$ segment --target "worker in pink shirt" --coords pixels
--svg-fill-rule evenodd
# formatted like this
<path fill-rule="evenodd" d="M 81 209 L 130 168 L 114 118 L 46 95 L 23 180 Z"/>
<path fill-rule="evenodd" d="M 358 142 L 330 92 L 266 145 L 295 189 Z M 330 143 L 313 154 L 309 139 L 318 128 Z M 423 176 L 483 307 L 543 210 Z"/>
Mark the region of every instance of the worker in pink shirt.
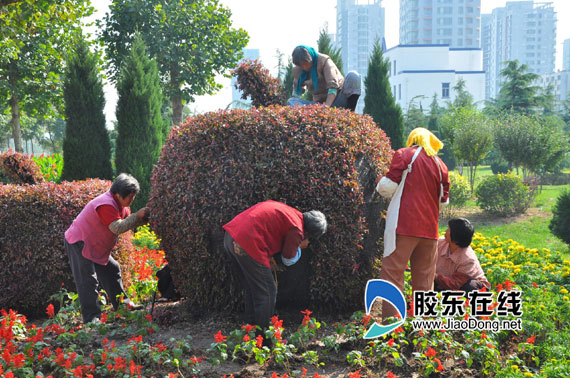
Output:
<path fill-rule="evenodd" d="M 444 236 L 438 240 L 438 256 L 434 286 L 436 290 L 461 290 L 467 292 L 481 289 L 485 287 L 490 290 L 491 286 L 487 280 L 476 255 L 470 246 L 474 232 L 474 228 L 468 220 L 464 218 L 453 218 L 448 221 L 448 228 Z"/>
<path fill-rule="evenodd" d="M 381 279 L 391 282 L 404 294 L 404 272 L 409 262 L 412 279 L 412 290 L 432 291 L 436 267 L 439 214 L 440 205 L 448 203 L 449 187 L 448 167 L 437 156 L 437 152 L 443 147 L 443 143 L 426 128 L 416 128 L 409 135 L 406 147 L 395 152 L 388 173 L 378 183 L 376 189 L 382 196 L 391 199 L 387 213 L 384 237 L 384 253 L 380 275 Z M 385 300 L 382 306 L 382 319 L 394 316 L 398 311 Z"/>

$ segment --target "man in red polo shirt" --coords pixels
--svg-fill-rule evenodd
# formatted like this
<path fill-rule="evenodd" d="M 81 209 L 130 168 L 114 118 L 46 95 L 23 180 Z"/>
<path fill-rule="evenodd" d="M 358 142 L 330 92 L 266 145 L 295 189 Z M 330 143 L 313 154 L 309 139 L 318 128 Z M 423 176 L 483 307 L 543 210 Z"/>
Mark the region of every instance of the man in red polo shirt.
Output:
<path fill-rule="evenodd" d="M 266 328 L 274 311 L 277 289 L 273 278 L 270 261 L 273 255 L 281 252 L 284 265 L 291 265 L 298 261 L 301 254 L 301 250 L 307 247 L 310 241 L 316 240 L 326 232 L 327 224 L 324 214 L 315 210 L 303 213 L 283 203 L 272 201 L 266 201 L 257 204 L 239 214 L 223 227 L 226 232 L 224 240 L 224 247 L 229 256 L 245 292 L 245 319 L 246 323 Z"/>

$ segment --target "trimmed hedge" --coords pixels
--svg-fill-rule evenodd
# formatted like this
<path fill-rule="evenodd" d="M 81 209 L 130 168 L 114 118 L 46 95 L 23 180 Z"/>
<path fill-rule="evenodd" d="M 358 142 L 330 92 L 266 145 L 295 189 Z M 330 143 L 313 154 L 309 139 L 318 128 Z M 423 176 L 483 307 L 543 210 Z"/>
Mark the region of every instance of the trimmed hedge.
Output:
<path fill-rule="evenodd" d="M 251 98 L 253 107 L 276 105 L 285 105 L 287 100 L 285 87 L 281 84 L 280 80 L 271 76 L 268 69 L 263 66 L 258 60 L 246 60 L 242 61 L 232 73 L 237 77 L 235 85 L 236 89 L 241 90 L 243 99 Z"/>
<path fill-rule="evenodd" d="M 0 185 L 0 289 L 0 308 L 11 308 L 29 315 L 43 314 L 50 296 L 59 291 L 63 284 L 70 291 L 76 291 L 64 245 L 64 233 L 78 214 L 89 201 L 110 188 L 110 181 L 94 180 L 74 182 L 65 182 L 59 185 L 49 182 L 31 186 Z M 115 256 L 126 272 L 133 263 L 130 252 L 134 249 L 128 238 L 117 244 L 123 247 L 120 251 L 114 251 Z"/>
<path fill-rule="evenodd" d="M 32 158 L 17 152 L 12 152 L 10 150 L 0 155 L 0 176 L 4 176 L 10 183 L 19 184 L 36 184 L 44 181 L 44 179 L 40 168 Z"/>
<path fill-rule="evenodd" d="M 346 110 L 326 108 L 320 105 L 303 107 L 273 107 L 210 113 L 193 117 L 171 131 L 153 175 L 150 201 L 151 227 L 161 239 L 177 287 L 198 305 L 210 309 L 237 308 L 241 302 L 241 289 L 233 277 L 222 246 L 223 232 L 222 226 L 239 213 L 259 202 L 270 199 L 284 202 L 302 211 L 317 209 L 326 215 L 329 225 L 328 232 L 317 242 L 307 247 L 299 262 L 278 275 L 278 302 L 304 306 L 310 301 L 310 308 L 363 309 L 363 291 L 367 280 L 377 273 L 384 223 L 381 213 L 388 206 L 374 191 L 377 177 L 387 171 L 393 153 L 384 132 L 367 116 L 362 116 Z"/>

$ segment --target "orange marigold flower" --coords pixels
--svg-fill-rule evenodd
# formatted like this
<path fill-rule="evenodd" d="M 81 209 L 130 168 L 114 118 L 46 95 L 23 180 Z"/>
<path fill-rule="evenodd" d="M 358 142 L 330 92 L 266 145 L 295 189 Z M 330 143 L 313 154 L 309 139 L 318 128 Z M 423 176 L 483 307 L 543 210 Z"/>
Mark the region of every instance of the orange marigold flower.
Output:
<path fill-rule="evenodd" d="M 437 370 L 440 372 L 444 370 L 443 366 L 442 365 L 440 360 L 436 358 L 434 358 L 434 361 L 437 362 Z"/>
<path fill-rule="evenodd" d="M 262 335 L 258 335 L 256 338 L 256 346 L 259 348 L 263 347 L 262 346 L 263 341 L 263 337 Z"/>
<path fill-rule="evenodd" d="M 394 343 L 394 339 L 392 338 L 388 340 L 387 344 L 391 347 L 393 347 Z"/>
<path fill-rule="evenodd" d="M 349 378 L 360 378 L 362 377 L 360 373 L 361 369 L 360 369 L 356 371 L 350 374 L 349 373 Z"/>
<path fill-rule="evenodd" d="M 250 341 L 250 336 L 246 334 L 246 335 L 243 336 L 243 341 L 247 343 L 248 342 Z"/>
<path fill-rule="evenodd" d="M 527 338 L 526 342 L 532 344 L 534 344 L 536 336 L 534 335 L 530 336 L 532 337 Z"/>
<path fill-rule="evenodd" d="M 388 371 L 386 378 L 398 378 L 398 376 L 397 376 L 393 373 L 390 371 Z"/>

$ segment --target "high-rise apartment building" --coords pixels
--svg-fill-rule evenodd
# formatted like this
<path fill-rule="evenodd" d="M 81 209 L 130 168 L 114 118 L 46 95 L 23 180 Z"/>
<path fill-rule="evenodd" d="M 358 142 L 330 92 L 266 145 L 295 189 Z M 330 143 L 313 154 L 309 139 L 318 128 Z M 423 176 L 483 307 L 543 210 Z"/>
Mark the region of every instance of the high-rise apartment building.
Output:
<path fill-rule="evenodd" d="M 453 48 L 480 48 L 481 25 L 480 8 L 481 0 L 400 0 L 400 35 L 399 40 L 401 45 L 422 45 L 445 44 Z"/>
<path fill-rule="evenodd" d="M 243 92 L 239 90 L 234 86 L 237 80 L 234 76 L 231 80 L 232 96 L 232 108 L 249 108 L 251 103 L 251 99 L 245 99 L 245 100 L 241 98 Z M 259 49 L 243 49 L 243 59 L 252 60 L 259 59 L 260 55 Z"/>
<path fill-rule="evenodd" d="M 566 39 L 564 42 L 563 47 L 563 61 L 562 66 L 564 71 L 570 71 L 570 39 Z"/>
<path fill-rule="evenodd" d="M 378 39 L 380 42 L 384 36 L 385 24 L 385 10 L 381 6 L 381 0 L 337 0 L 336 43 L 341 49 L 343 64 L 343 69 L 345 74 L 352 70 L 359 72 L 364 80 L 367 74 L 368 62 L 374 43 Z M 359 100 L 356 111 L 362 114 L 364 94 L 364 83 L 363 86 L 363 92 Z"/>
<path fill-rule="evenodd" d="M 529 71 L 540 75 L 553 72 L 555 65 L 556 30 L 556 14 L 551 2 L 516 1 L 507 3 L 505 7 L 494 9 L 491 14 L 482 15 L 482 32 L 483 68 L 486 73 L 486 98 L 496 98 L 500 90 L 502 79 L 500 73 L 506 61 L 518 60 L 521 64 L 525 64 L 529 67 Z"/>

